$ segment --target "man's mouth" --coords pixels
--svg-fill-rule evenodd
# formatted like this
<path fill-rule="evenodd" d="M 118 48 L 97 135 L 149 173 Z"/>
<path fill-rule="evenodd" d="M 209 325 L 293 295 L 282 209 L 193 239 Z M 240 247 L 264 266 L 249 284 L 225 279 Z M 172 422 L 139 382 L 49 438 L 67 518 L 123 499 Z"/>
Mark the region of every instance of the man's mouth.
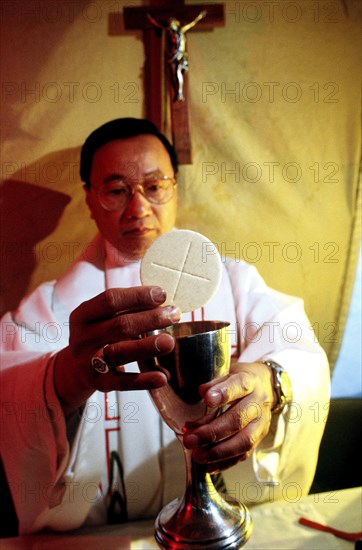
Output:
<path fill-rule="evenodd" d="M 139 236 L 141 236 L 145 235 L 150 232 L 154 230 L 153 229 L 148 227 L 142 226 L 136 226 L 126 229 L 124 232 L 124 234 Z"/>

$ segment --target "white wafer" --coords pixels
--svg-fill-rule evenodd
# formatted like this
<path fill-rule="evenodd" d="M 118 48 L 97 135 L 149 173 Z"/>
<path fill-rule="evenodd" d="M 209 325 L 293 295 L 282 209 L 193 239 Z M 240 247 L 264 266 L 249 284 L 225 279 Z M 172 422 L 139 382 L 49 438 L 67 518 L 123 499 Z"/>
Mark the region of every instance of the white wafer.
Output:
<path fill-rule="evenodd" d="M 214 244 L 201 234 L 188 230 L 173 230 L 156 239 L 145 253 L 141 265 L 141 280 L 143 285 L 156 285 L 162 287 L 167 293 L 166 304 L 178 306 L 182 312 L 194 311 L 207 303 L 215 293 L 220 283 L 222 271 L 221 258 Z"/>

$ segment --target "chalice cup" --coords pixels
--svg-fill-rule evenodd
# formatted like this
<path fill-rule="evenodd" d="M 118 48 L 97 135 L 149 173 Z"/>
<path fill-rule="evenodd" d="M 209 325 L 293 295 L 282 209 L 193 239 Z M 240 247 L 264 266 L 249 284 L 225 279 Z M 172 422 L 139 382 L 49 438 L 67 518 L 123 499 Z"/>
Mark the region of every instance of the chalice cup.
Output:
<path fill-rule="evenodd" d="M 167 504 L 160 512 L 155 523 L 155 538 L 160 548 L 168 550 L 235 550 L 241 548 L 251 535 L 252 525 L 249 513 L 246 507 L 238 501 L 228 496 L 223 497 L 214 487 L 211 476 L 207 473 L 206 465 L 193 462 L 192 451 L 183 446 L 183 437 L 187 423 L 192 423 L 207 415 L 214 418 L 222 411 L 218 408 L 212 409 L 206 406 L 199 393 L 199 386 L 227 374 L 230 366 L 230 351 L 228 333 L 229 323 L 218 321 L 197 321 L 177 324 L 155 333 L 166 331 L 175 338 L 175 349 L 169 354 L 138 363 L 141 371 L 158 369 L 166 374 L 168 381 L 167 385 L 149 392 L 162 418 L 175 433 L 183 449 L 186 467 L 186 486 L 184 496 Z"/>

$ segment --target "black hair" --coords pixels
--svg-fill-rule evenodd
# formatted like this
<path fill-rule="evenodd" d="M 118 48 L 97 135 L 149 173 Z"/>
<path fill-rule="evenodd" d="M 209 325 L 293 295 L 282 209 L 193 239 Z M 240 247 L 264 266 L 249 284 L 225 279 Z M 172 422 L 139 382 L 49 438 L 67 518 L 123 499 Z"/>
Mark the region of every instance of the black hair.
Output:
<path fill-rule="evenodd" d="M 90 134 L 82 146 L 80 158 L 80 176 L 82 181 L 88 186 L 90 182 L 90 175 L 92 164 L 94 154 L 98 149 L 110 141 L 129 138 L 144 134 L 148 134 L 156 136 L 162 143 L 168 152 L 175 174 L 178 172 L 178 163 L 177 154 L 174 148 L 167 138 L 160 132 L 154 123 L 146 119 L 128 118 L 119 118 L 108 122 L 99 127 Z"/>

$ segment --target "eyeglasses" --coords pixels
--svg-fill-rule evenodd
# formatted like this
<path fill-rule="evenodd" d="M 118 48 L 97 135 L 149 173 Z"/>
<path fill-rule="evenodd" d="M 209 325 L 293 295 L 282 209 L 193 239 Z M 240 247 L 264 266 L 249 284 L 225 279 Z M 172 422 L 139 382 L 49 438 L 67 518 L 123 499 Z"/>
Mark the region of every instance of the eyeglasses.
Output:
<path fill-rule="evenodd" d="M 154 204 L 164 204 L 171 200 L 174 194 L 176 183 L 176 178 L 157 174 L 151 174 L 144 177 L 142 181 L 132 182 L 120 179 L 106 185 L 101 188 L 95 188 L 91 183 L 91 187 L 97 195 L 99 201 L 103 208 L 109 211 L 120 211 L 125 207 L 137 191 L 141 192 L 144 197 L 150 202 Z"/>

